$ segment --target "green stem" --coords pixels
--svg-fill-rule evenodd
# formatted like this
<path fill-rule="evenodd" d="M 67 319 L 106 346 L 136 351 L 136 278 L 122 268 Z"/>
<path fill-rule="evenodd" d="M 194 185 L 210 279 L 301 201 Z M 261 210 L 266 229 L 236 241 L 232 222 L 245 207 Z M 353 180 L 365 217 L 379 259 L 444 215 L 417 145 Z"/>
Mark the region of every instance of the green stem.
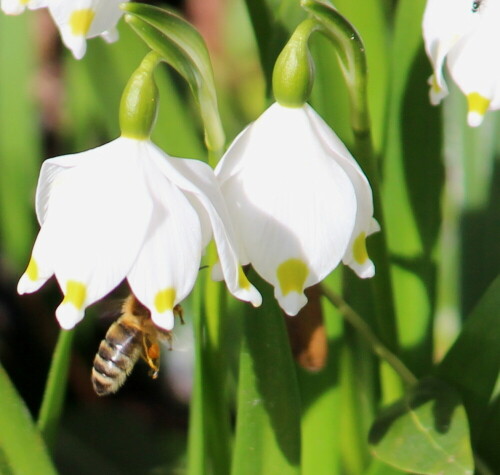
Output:
<path fill-rule="evenodd" d="M 51 447 L 54 443 L 63 406 L 67 383 L 67 378 L 71 356 L 71 349 L 75 331 L 73 330 L 60 330 L 58 340 L 54 351 L 42 402 L 37 422 L 37 426 L 48 447 Z"/>
<path fill-rule="evenodd" d="M 359 333 L 367 342 L 373 353 L 388 363 L 408 385 L 413 385 L 418 382 L 417 378 L 395 354 L 388 348 L 381 341 L 374 333 L 369 326 L 360 315 L 356 312 L 338 295 L 326 287 L 322 286 L 323 295 L 336 307 L 342 315 Z"/>
<path fill-rule="evenodd" d="M 330 6 L 311 0 L 302 0 L 301 4 L 321 26 L 320 32 L 335 44 L 342 71 L 348 87 L 351 112 L 351 125 L 354 133 L 355 141 L 356 155 L 371 184 L 373 196 L 375 214 L 382 230 L 370 238 L 370 252 L 377 266 L 377 275 L 371 281 L 373 291 L 377 325 L 377 332 L 386 345 L 394 352 L 398 353 L 399 347 L 397 332 L 397 325 L 392 286 L 380 191 L 380 182 L 377 164 L 372 142 L 367 96 L 367 65 L 364 45 L 358 33 L 346 19 Z"/>
<path fill-rule="evenodd" d="M 187 475 L 197 475 L 206 472 L 206 446 L 204 432 L 204 416 L 203 391 L 204 383 L 203 378 L 204 374 L 203 367 L 203 321 L 201 311 L 202 292 L 201 285 L 198 284 L 193 293 L 193 322 L 195 354 L 193 384 L 193 389 L 191 398 L 189 420 L 188 449 L 187 454 L 188 458 Z"/>
<path fill-rule="evenodd" d="M 214 473 L 222 475 L 229 473 L 231 464 L 231 444 L 230 415 L 226 386 L 227 382 L 226 378 L 228 366 L 224 349 L 223 333 L 221 313 L 221 298 L 222 290 L 220 282 L 215 282 L 207 275 L 205 280 L 203 312 L 203 323 L 205 338 L 203 344 L 203 363 L 202 367 L 204 384 L 203 388 L 204 394 L 204 431 L 210 460 Z M 210 267 L 218 260 L 214 244 L 209 247 L 207 254 L 207 261 Z"/>
<path fill-rule="evenodd" d="M 191 405 L 188 458 L 188 473 L 193 475 L 206 472 L 224 475 L 229 474 L 231 463 L 231 437 L 229 404 L 226 392 L 226 384 L 227 364 L 223 336 L 223 324 L 221 300 L 222 289 L 220 282 L 215 282 L 204 272 L 205 278 L 198 291 L 202 300 L 197 307 L 195 319 L 195 363 L 193 396 Z M 217 261 L 216 246 L 212 243 L 208 248 L 206 262 L 209 267 Z M 218 155 L 213 152 L 209 152 L 209 165 L 216 166 Z"/>

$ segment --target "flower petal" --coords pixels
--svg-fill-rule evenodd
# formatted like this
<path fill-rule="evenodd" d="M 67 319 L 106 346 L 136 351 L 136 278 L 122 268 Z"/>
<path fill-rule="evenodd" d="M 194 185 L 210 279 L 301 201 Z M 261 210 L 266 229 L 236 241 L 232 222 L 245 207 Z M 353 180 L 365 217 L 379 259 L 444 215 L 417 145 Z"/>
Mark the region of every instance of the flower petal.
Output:
<path fill-rule="evenodd" d="M 31 10 L 42 8 L 47 6 L 48 2 L 47 0 L 28 0 L 30 1 L 22 0 L 1 0 L 1 7 L 4 12 L 9 15 L 17 15 L 23 13 L 26 8 L 28 8 Z"/>
<path fill-rule="evenodd" d="M 355 225 L 345 254 L 342 259 L 344 264 L 349 266 L 362 278 L 372 277 L 375 272 L 374 264 L 369 258 L 366 249 L 365 238 L 380 229 L 379 225 L 373 218 L 373 201 L 371 188 L 366 177 L 356 161 L 334 132 L 310 106 L 306 106 L 306 111 L 316 132 L 326 148 L 330 150 L 331 155 L 335 157 L 336 161 L 343 169 L 348 176 L 355 190 L 357 206 Z"/>
<path fill-rule="evenodd" d="M 473 29 L 478 20 L 478 16 L 473 13 L 472 8 L 472 4 L 470 0 L 428 0 L 424 14 L 422 25 L 426 51 L 433 65 L 434 73 L 430 81 L 431 88 L 430 93 L 431 103 L 435 105 L 439 103 L 443 97 L 447 95 L 448 91 L 443 76 L 443 64 L 447 55 L 464 34 Z"/>
<path fill-rule="evenodd" d="M 239 299 L 251 302 L 255 307 L 261 304 L 261 294 L 249 283 L 240 267 L 232 225 L 226 207 L 224 199 L 221 194 L 213 171 L 208 165 L 199 161 L 166 157 L 162 152 L 156 156 L 155 161 L 166 177 L 184 191 L 192 204 L 197 203 L 196 209 L 205 211 L 200 215 L 208 217 L 213 233 L 225 281 L 230 292 Z M 201 221 L 203 226 L 207 227 L 206 218 Z"/>
<path fill-rule="evenodd" d="M 483 27 L 463 38 L 449 54 L 448 67 L 453 78 L 468 99 L 469 113 L 468 117 L 469 125 L 476 126 L 481 123 L 484 115 L 488 109 L 500 109 L 500 62 L 497 57 L 496 46 L 500 41 L 500 32 L 497 25 L 491 25 L 483 21 Z"/>
<path fill-rule="evenodd" d="M 105 146 L 86 152 L 86 157 L 81 156 L 81 164 L 56 175 L 57 179 L 52 182 L 44 225 L 50 230 L 54 255 L 53 267 L 60 286 L 66 297 L 72 281 L 85 288 L 84 297 L 79 308 L 74 305 L 75 300 L 64 301 L 56 315 L 62 319 L 61 324 L 70 325 L 83 315 L 83 309 L 108 293 L 125 277 L 135 260 L 146 233 L 152 212 L 152 200 L 142 179 L 141 152 L 143 146 L 141 142 L 125 139 L 118 139 Z"/>
<path fill-rule="evenodd" d="M 295 315 L 306 300 L 302 295 L 303 289 L 320 281 L 336 267 L 346 251 L 355 223 L 356 209 L 355 191 L 345 171 L 319 137 L 309 117 L 307 107 L 293 109 L 274 104 L 236 140 L 227 152 L 217 170 L 224 196 L 235 226 L 239 229 L 249 258 L 258 273 L 276 287 L 277 297 L 287 313 Z M 278 270 L 284 264 L 294 278 L 293 284 L 285 284 Z M 235 173 L 225 167 L 233 168 L 240 171 Z M 291 293 L 297 293 L 295 297 L 286 297 Z"/>
<path fill-rule="evenodd" d="M 134 295 L 151 311 L 153 321 L 159 326 L 170 331 L 174 325 L 173 307 L 185 298 L 193 288 L 198 272 L 201 256 L 201 234 L 200 223 L 197 213 L 180 190 L 161 175 L 155 167 L 149 164 L 147 175 L 150 188 L 155 197 L 155 209 L 147 235 L 136 262 L 128 275 L 128 279 Z"/>
<path fill-rule="evenodd" d="M 46 226 L 42 226 L 35 242 L 31 258 L 26 270 L 20 279 L 17 288 L 19 294 L 31 293 L 37 291 L 54 273 L 54 269 L 53 265 L 55 252 L 53 236 L 54 232 L 51 228 L 50 223 Z"/>
<path fill-rule="evenodd" d="M 102 35 L 108 40 L 115 38 L 113 30 L 117 22 L 123 13 L 119 7 L 123 0 L 80 0 L 77 2 L 69 2 L 66 0 L 52 0 L 49 4 L 49 9 L 55 22 L 59 28 L 63 42 L 72 52 L 76 59 L 80 59 L 85 55 L 86 49 L 86 38 L 91 38 L 97 36 Z"/>
<path fill-rule="evenodd" d="M 39 224 L 42 225 L 45 221 L 51 191 L 52 187 L 57 185 L 57 181 L 60 174 L 80 164 L 82 160 L 89 157 L 88 150 L 84 152 L 61 156 L 45 160 L 42 165 L 38 181 L 36 193 L 36 213 Z M 101 147 L 95 149 L 90 153 L 99 152 L 104 159 L 108 149 L 113 149 L 113 145 L 106 144 Z"/>

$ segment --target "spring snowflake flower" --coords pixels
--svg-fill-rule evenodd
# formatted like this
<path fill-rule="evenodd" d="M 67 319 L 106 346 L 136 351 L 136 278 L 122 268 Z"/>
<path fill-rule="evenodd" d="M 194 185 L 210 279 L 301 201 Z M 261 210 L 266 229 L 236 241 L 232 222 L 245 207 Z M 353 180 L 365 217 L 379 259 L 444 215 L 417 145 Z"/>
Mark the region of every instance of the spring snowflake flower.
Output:
<path fill-rule="evenodd" d="M 27 8 L 32 10 L 45 7 L 48 5 L 48 0 L 1 0 L 0 4 L 1 8 L 6 14 L 11 15 L 18 15 L 24 12 L 25 9 Z"/>
<path fill-rule="evenodd" d="M 50 12 L 60 31 L 63 42 L 72 52 L 76 59 L 81 59 L 84 55 L 86 51 L 86 39 L 100 36 L 109 43 L 117 40 L 118 36 L 116 25 L 123 12 L 119 7 L 123 0 L 80 0 L 76 1 L 60 0 L 51 0 L 48 4 Z"/>
<path fill-rule="evenodd" d="M 199 161 L 169 157 L 147 139 L 143 140 L 121 137 L 105 145 L 82 153 L 46 160 L 42 166 L 36 196 L 36 210 L 41 229 L 35 243 L 30 262 L 18 285 L 18 293 L 35 292 L 54 274 L 64 294 L 64 298 L 56 312 L 60 325 L 68 330 L 83 318 L 85 308 L 108 293 L 126 277 L 134 294 L 151 312 L 153 321 L 168 331 L 174 326 L 173 307 L 188 295 L 194 285 L 203 251 L 213 234 L 228 288 L 238 298 L 260 305 L 261 296 L 245 277 L 239 265 L 224 201 L 217 186 L 216 177 L 209 166 Z"/>
<path fill-rule="evenodd" d="M 86 39 L 100 36 L 109 43 L 118 40 L 118 33 L 115 26 L 123 13 L 119 7 L 120 4 L 129 0 L 19 0 L 1 0 L 2 9 L 8 14 L 21 14 L 26 7 L 33 9 L 44 7 L 48 7 L 50 13 L 59 29 L 63 43 L 70 49 L 76 59 L 80 59 L 86 54 Z"/>
<path fill-rule="evenodd" d="M 237 137 L 217 167 L 216 172 L 235 227 L 239 230 L 239 246 L 240 260 L 243 264 L 250 263 L 261 276 L 275 287 L 275 296 L 287 314 L 295 316 L 307 301 L 303 289 L 322 281 L 342 260 L 362 278 L 374 276 L 374 266 L 366 251 L 365 238 L 377 230 L 379 226 L 373 218 L 372 193 L 366 177 L 341 141 L 309 105 L 296 108 L 289 108 L 275 103 Z"/>
<path fill-rule="evenodd" d="M 500 19 L 500 0 L 428 0 L 423 20 L 423 32 L 426 50 L 435 71 L 429 80 L 431 104 L 437 105 L 448 93 L 442 70 L 445 61 L 452 78 L 467 97 L 468 107 L 468 122 L 471 127 L 480 125 L 487 110 L 495 110 L 500 108 L 500 63 L 496 50 L 500 40 L 500 30 L 498 26 Z"/>

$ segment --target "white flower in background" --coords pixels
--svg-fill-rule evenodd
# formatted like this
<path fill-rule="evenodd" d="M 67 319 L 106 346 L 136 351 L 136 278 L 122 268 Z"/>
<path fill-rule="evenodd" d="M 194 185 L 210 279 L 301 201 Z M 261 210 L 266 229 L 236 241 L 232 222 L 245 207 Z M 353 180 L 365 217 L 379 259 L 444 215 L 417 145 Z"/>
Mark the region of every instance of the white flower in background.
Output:
<path fill-rule="evenodd" d="M 429 81 L 431 103 L 437 105 L 448 92 L 442 70 L 445 62 L 452 78 L 467 97 L 468 107 L 468 122 L 471 127 L 480 125 L 487 110 L 495 110 L 500 108 L 500 61 L 497 50 L 500 43 L 500 0 L 428 0 L 423 20 L 423 32 L 426 50 L 433 66 L 434 71 Z"/>
<path fill-rule="evenodd" d="M 108 42 L 112 42 L 117 40 L 118 36 L 116 25 L 123 12 L 118 6 L 125 0 L 49 0 L 48 7 L 52 16 L 60 31 L 63 42 L 72 52 L 76 59 L 80 59 L 85 55 L 86 49 L 86 39 L 100 36 Z"/>
<path fill-rule="evenodd" d="M 240 260 L 243 264 L 250 263 L 261 276 L 275 287 L 275 296 L 287 314 L 295 316 L 307 301 L 303 290 L 321 281 L 343 260 L 361 277 L 372 277 L 375 269 L 366 251 L 365 238 L 377 230 L 379 226 L 374 219 L 371 188 L 364 174 L 344 145 L 317 113 L 307 104 L 299 108 L 288 108 L 275 103 L 237 137 L 215 170 L 234 225 L 238 231 Z"/>
<path fill-rule="evenodd" d="M 115 26 L 123 13 L 119 5 L 129 0 L 1 0 L 1 6 L 3 11 L 8 14 L 21 14 L 26 8 L 33 9 L 48 7 L 51 15 L 59 29 L 63 43 L 70 49 L 76 59 L 81 59 L 86 53 L 86 39 L 100 36 L 109 43 L 118 40 L 118 33 Z"/>
<path fill-rule="evenodd" d="M 6 14 L 11 15 L 18 15 L 24 12 L 25 8 L 32 9 L 36 9 L 46 7 L 48 3 L 48 0 L 1 0 L 1 8 Z"/>
<path fill-rule="evenodd" d="M 200 161 L 169 157 L 149 141 L 121 137 L 103 146 L 81 153 L 46 160 L 42 166 L 36 197 L 36 212 L 41 226 L 28 267 L 18 284 L 18 293 L 35 292 L 54 274 L 64 294 L 64 299 L 56 312 L 60 325 L 68 330 L 83 318 L 85 308 L 108 293 L 126 277 L 134 294 L 151 311 L 153 322 L 169 331 L 174 325 L 173 307 L 189 294 L 197 277 L 202 253 L 213 234 L 218 251 L 224 278 L 230 291 L 239 298 L 260 305 L 261 296 L 244 276 L 238 261 L 226 208 L 212 169 Z"/>

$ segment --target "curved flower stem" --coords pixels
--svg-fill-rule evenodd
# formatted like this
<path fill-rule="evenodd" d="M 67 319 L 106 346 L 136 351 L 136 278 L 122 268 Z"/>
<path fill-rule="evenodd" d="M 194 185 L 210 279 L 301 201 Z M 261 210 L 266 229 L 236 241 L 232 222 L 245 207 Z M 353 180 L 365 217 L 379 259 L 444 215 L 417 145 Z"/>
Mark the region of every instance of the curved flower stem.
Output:
<path fill-rule="evenodd" d="M 338 295 L 325 286 L 321 286 L 322 293 L 339 311 L 345 319 L 350 324 L 359 332 L 367 342 L 373 353 L 385 361 L 394 369 L 404 382 L 409 385 L 413 385 L 417 383 L 417 378 L 395 354 L 388 348 L 381 341 L 374 333 L 362 317 L 355 311 Z"/>
<path fill-rule="evenodd" d="M 367 66 L 364 45 L 358 33 L 346 19 L 330 6 L 311 0 L 302 0 L 301 5 L 322 26 L 318 30 L 334 43 L 339 59 L 341 68 L 348 87 L 351 112 L 351 125 L 354 133 L 355 141 L 356 155 L 371 184 L 373 195 L 375 214 L 382 230 L 370 238 L 370 253 L 377 265 L 377 275 L 371 279 L 374 296 L 377 324 L 377 332 L 384 344 L 394 352 L 398 353 L 399 349 L 397 334 L 397 325 L 385 232 L 383 212 L 380 193 L 379 176 L 372 140 L 367 95 Z"/>
<path fill-rule="evenodd" d="M 75 331 L 73 330 L 60 330 L 56 346 L 54 351 L 46 385 L 43 398 L 38 417 L 37 426 L 48 447 L 52 446 L 54 442 L 63 406 L 67 383 L 67 378 L 70 360 L 71 349 Z"/>

